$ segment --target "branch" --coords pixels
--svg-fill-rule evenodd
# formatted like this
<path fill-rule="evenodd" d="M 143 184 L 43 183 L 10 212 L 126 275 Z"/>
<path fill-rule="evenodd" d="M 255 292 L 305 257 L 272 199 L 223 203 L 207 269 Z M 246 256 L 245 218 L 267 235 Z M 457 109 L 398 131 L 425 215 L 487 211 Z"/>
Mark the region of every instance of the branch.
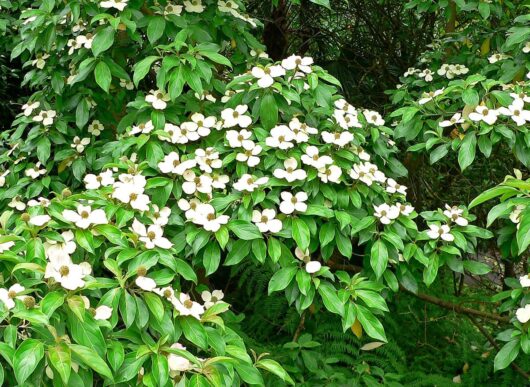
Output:
<path fill-rule="evenodd" d="M 464 314 L 470 316 L 475 316 L 491 320 L 493 320 L 505 323 L 509 323 L 509 318 L 504 316 L 500 316 L 500 315 L 469 308 L 444 300 L 438 298 L 433 296 L 421 293 L 415 293 L 411 291 L 400 285 L 400 289 L 422 300 L 427 302 L 455 312 L 460 314 Z"/>
<path fill-rule="evenodd" d="M 305 309 L 302 313 L 300 321 L 293 337 L 293 342 L 297 342 L 298 339 L 304 327 L 306 315 L 306 311 Z"/>
<path fill-rule="evenodd" d="M 494 339 L 486 329 L 476 321 L 474 317 L 467 315 L 470 320 L 478 329 L 485 337 L 492 346 L 498 351 L 500 350 L 499 346 L 495 341 Z M 530 375 L 524 371 L 521 367 L 519 367 L 516 363 L 512 362 L 511 365 L 512 368 L 521 375 L 528 380 L 530 379 Z"/>

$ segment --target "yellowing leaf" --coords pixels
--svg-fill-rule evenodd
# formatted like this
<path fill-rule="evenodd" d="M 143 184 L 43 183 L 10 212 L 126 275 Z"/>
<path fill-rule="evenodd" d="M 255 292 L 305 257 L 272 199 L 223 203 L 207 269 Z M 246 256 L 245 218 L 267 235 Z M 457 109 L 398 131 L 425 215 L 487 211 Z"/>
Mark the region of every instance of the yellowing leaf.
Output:
<path fill-rule="evenodd" d="M 481 45 L 481 47 L 480 51 L 482 56 L 486 56 L 490 51 L 490 48 L 491 38 L 486 38 Z"/>
<path fill-rule="evenodd" d="M 383 342 L 370 342 L 361 347 L 360 349 L 364 351 L 368 351 L 373 350 L 380 347 L 386 343 Z"/>
<path fill-rule="evenodd" d="M 362 337 L 363 329 L 362 331 L 362 326 L 357 318 L 355 320 L 351 327 L 352 332 L 356 335 L 356 337 L 360 339 Z"/>

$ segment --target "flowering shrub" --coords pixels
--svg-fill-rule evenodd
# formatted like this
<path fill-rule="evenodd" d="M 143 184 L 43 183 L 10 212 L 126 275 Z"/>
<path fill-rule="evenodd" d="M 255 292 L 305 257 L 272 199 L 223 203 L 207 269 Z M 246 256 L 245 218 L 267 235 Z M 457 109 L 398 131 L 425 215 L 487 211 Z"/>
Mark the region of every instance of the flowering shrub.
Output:
<path fill-rule="evenodd" d="M 0 198 L 2 202 L 0 249 L 0 315 L 4 340 L 0 344 L 0 379 L 12 384 L 69 384 L 212 385 L 262 384 L 273 375 L 289 385 L 295 382 L 273 354 L 258 353 L 238 330 L 239 315 L 229 307 L 230 296 L 208 280 L 223 266 L 264 265 L 273 273 L 268 282 L 268 293 L 280 292 L 301 316 L 312 307 L 337 316 L 345 331 L 351 328 L 381 342 L 387 341 L 382 322 L 388 301 L 400 286 L 415 293 L 419 281 L 431 286 L 442 266 L 458 273 L 486 274 L 490 267 L 466 257 L 476 249 L 478 239 L 488 239 L 494 234 L 470 223 L 476 218 L 462 205 L 417 214 L 407 199 L 407 187 L 398 182 L 406 173 L 391 135 L 395 134 L 378 112 L 350 105 L 341 95 L 338 81 L 307 57 L 292 55 L 279 62 L 271 62 L 252 32 L 260 23 L 247 15 L 243 4 L 237 1 L 187 0 L 180 3 L 113 0 L 96 3 L 43 1 L 38 8 L 22 11 L 19 27 L 21 40 L 11 54 L 22 59 L 27 70 L 24 83 L 35 90 L 8 131 L 1 133 L 5 148 L 1 156 Z M 479 106 L 469 116 L 490 125 L 494 114 Z M 353 256 L 361 256 L 362 268 L 353 276 L 342 268 Z M 423 107 L 445 96 L 436 90 L 418 102 Z M 463 74 L 464 68 L 445 67 L 446 78 Z M 434 78 L 426 69 L 418 75 L 424 83 Z M 500 114 L 511 115 L 518 105 L 510 104 Z M 476 75 L 465 87 L 481 82 Z M 460 123 L 461 116 L 454 116 L 450 124 Z M 410 117 L 410 106 L 400 112 Z M 402 116 L 401 127 L 409 122 Z"/>

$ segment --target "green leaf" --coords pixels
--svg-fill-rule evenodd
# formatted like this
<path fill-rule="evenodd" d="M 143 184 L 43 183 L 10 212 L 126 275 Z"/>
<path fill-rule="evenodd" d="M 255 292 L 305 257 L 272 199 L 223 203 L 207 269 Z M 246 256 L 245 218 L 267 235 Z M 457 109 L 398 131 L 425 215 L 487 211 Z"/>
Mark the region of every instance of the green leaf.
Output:
<path fill-rule="evenodd" d="M 46 136 L 44 136 L 40 138 L 40 139 L 37 143 L 37 156 L 40 162 L 44 164 L 46 164 L 50 156 L 51 146 L 50 139 Z"/>
<path fill-rule="evenodd" d="M 14 373 L 17 381 L 19 385 L 23 386 L 28 377 L 33 373 L 44 356 L 44 347 L 43 343 L 35 339 L 25 339 L 17 349 L 14 355 L 13 363 Z"/>
<path fill-rule="evenodd" d="M 111 72 L 108 66 L 105 62 L 101 61 L 95 66 L 94 74 L 96 82 L 104 91 L 108 93 L 112 78 Z"/>
<path fill-rule="evenodd" d="M 69 346 L 72 351 L 82 360 L 85 365 L 91 368 L 99 374 L 103 376 L 112 381 L 113 379 L 112 371 L 105 362 L 99 355 L 96 351 L 90 348 L 81 345 L 71 344 Z"/>
<path fill-rule="evenodd" d="M 520 222 L 519 227 L 516 234 L 517 243 L 519 250 L 519 255 L 526 251 L 526 250 L 530 244 L 530 210 L 526 209 L 522 214 L 520 218 Z"/>
<path fill-rule="evenodd" d="M 89 106 L 86 100 L 87 99 L 82 99 L 78 105 L 77 104 L 76 113 L 76 126 L 81 129 L 83 128 L 88 121 L 89 117 Z"/>
<path fill-rule="evenodd" d="M 94 56 L 97 56 L 111 47 L 114 42 L 114 37 L 115 33 L 114 29 L 110 26 L 108 26 L 97 33 L 94 38 L 92 44 L 91 48 Z"/>
<path fill-rule="evenodd" d="M 292 218 L 292 233 L 293 237 L 299 248 L 304 251 L 309 248 L 310 240 L 310 231 L 307 225 L 302 219 L 298 218 Z"/>
<path fill-rule="evenodd" d="M 184 335 L 187 339 L 196 345 L 205 350 L 208 346 L 207 336 L 206 332 L 204 328 L 198 320 L 191 316 L 187 316 L 180 319 L 180 321 Z"/>
<path fill-rule="evenodd" d="M 327 310 L 333 313 L 338 314 L 342 316 L 344 313 L 344 305 L 340 300 L 337 294 L 337 290 L 330 284 L 326 282 L 322 282 L 318 288 L 318 291 Z"/>
<path fill-rule="evenodd" d="M 261 238 L 263 237 L 257 226 L 247 221 L 241 220 L 233 220 L 228 223 L 228 227 L 239 239 L 246 240 L 251 240 Z"/>
<path fill-rule="evenodd" d="M 475 89 L 471 88 L 464 90 L 464 91 L 462 95 L 462 99 L 464 103 L 468 105 L 475 106 L 479 104 L 480 100 L 478 93 Z"/>
<path fill-rule="evenodd" d="M 388 252 L 387 248 L 385 244 L 382 240 L 377 240 L 372 246 L 370 256 L 370 263 L 378 280 L 382 276 L 387 267 L 388 263 Z"/>
<path fill-rule="evenodd" d="M 214 62 L 227 66 L 231 68 L 232 66 L 231 62 L 225 57 L 222 55 L 218 53 L 210 51 L 200 51 L 201 55 L 202 55 L 208 58 Z"/>
<path fill-rule="evenodd" d="M 519 191 L 511 187 L 499 186 L 487 190 L 482 193 L 474 199 L 472 201 L 469 206 L 469 209 L 481 204 L 494 198 L 503 195 L 511 193 L 513 196 L 519 193 Z"/>
<path fill-rule="evenodd" d="M 110 341 L 107 354 L 108 363 L 109 362 L 113 370 L 116 371 L 120 368 L 124 361 L 125 356 L 124 353 L 124 348 L 122 344 L 118 341 Z"/>
<path fill-rule="evenodd" d="M 48 347 L 48 357 L 50 362 L 54 368 L 59 374 L 64 384 L 68 386 L 68 381 L 70 376 L 71 370 L 71 352 L 69 348 L 64 344 L 56 344 L 58 345 Z"/>
<path fill-rule="evenodd" d="M 220 249 L 218 244 L 210 241 L 210 242 L 206 247 L 204 251 L 203 258 L 203 264 L 206 270 L 206 275 L 209 275 L 213 273 L 218 269 L 220 262 L 221 256 Z"/>
<path fill-rule="evenodd" d="M 469 132 L 464 138 L 460 146 L 458 157 L 458 162 L 462 171 L 466 169 L 473 161 L 475 158 L 477 141 L 476 136 L 474 132 Z"/>
<path fill-rule="evenodd" d="M 147 29 L 147 36 L 150 43 L 154 43 L 155 42 L 163 35 L 166 25 L 165 19 L 161 16 L 157 16 L 150 19 Z"/>
<path fill-rule="evenodd" d="M 163 320 L 164 314 L 164 306 L 160 298 L 160 297 L 153 293 L 144 292 L 143 297 L 149 309 L 154 316 L 159 322 Z"/>
<path fill-rule="evenodd" d="M 432 253 L 429 257 L 428 263 L 426 269 L 425 267 L 424 272 L 423 279 L 424 277 L 424 282 L 428 287 L 432 284 L 436 277 L 438 272 L 439 264 L 439 259 L 438 254 L 434 253 Z"/>
<path fill-rule="evenodd" d="M 488 273 L 491 271 L 491 267 L 488 265 L 484 263 L 475 261 L 468 260 L 463 262 L 463 267 L 471 273 L 475 275 L 483 275 Z"/>
<path fill-rule="evenodd" d="M 274 360 L 270 359 L 262 359 L 256 363 L 256 367 L 264 369 L 274 374 L 284 381 L 292 385 L 296 384 L 280 364 Z"/>
<path fill-rule="evenodd" d="M 323 6 L 329 9 L 331 9 L 330 5 L 330 1 L 328 0 L 310 0 L 311 2 L 316 4 L 319 5 Z"/>
<path fill-rule="evenodd" d="M 497 354 L 494 360 L 494 370 L 496 371 L 501 370 L 507 367 L 514 361 L 517 356 L 519 352 L 520 348 L 519 340 L 512 340 L 505 344 Z"/>
<path fill-rule="evenodd" d="M 283 268 L 277 271 L 271 278 L 269 282 L 268 290 L 268 294 L 285 289 L 290 283 L 292 281 L 298 270 L 298 267 L 289 267 Z"/>
<path fill-rule="evenodd" d="M 381 323 L 373 314 L 369 309 L 359 304 L 355 304 L 356 315 L 363 328 L 369 336 L 375 339 L 383 341 L 386 343 L 387 341 L 384 329 Z"/>
<path fill-rule="evenodd" d="M 259 114 L 260 118 L 262 124 L 265 129 L 269 129 L 276 125 L 278 121 L 278 107 L 275 99 L 273 93 L 268 93 L 263 97 L 261 101 Z"/>
<path fill-rule="evenodd" d="M 134 65 L 133 72 L 134 70 L 133 77 L 133 81 L 136 86 L 138 86 L 138 84 L 148 73 L 150 69 L 152 64 L 157 60 L 160 58 L 157 56 L 148 56 L 139 62 Z"/>

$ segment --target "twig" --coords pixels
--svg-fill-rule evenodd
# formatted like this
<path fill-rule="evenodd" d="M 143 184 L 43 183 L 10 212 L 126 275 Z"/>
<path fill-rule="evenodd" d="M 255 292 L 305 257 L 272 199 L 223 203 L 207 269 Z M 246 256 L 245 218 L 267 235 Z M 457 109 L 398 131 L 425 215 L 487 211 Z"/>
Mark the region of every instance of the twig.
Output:
<path fill-rule="evenodd" d="M 305 309 L 302 313 L 300 320 L 300 321 L 293 337 L 293 342 L 296 342 L 298 339 L 304 327 L 306 315 L 306 311 Z"/>
<path fill-rule="evenodd" d="M 481 333 L 496 350 L 498 351 L 500 350 L 499 346 L 495 341 L 494 339 L 486 329 L 481 325 L 477 322 L 475 318 L 469 315 L 468 316 L 468 317 L 472 323 L 476 326 Z M 512 368 L 521 375 L 528 380 L 529 378 L 530 380 L 530 375 L 521 368 L 516 363 L 512 362 L 511 365 Z"/>

